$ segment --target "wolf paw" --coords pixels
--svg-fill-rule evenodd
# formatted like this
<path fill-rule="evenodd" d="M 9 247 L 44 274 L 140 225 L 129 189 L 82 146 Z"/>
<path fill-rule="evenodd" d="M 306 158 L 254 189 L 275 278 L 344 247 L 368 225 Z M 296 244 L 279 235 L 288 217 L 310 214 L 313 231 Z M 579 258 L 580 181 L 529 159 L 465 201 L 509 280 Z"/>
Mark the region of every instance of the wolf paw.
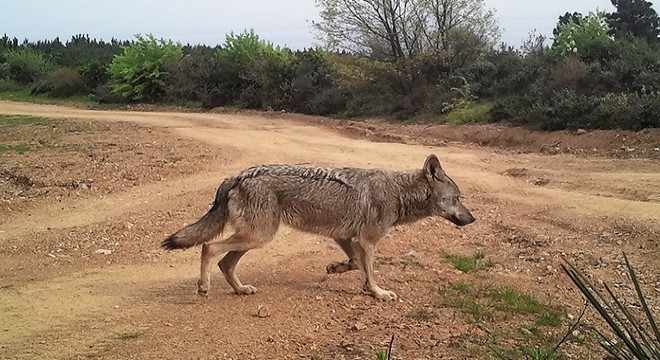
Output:
<path fill-rule="evenodd" d="M 372 295 L 377 299 L 383 301 L 394 301 L 398 300 L 398 295 L 391 291 L 385 290 L 381 290 L 374 292 L 372 292 Z"/>
<path fill-rule="evenodd" d="M 349 260 L 344 260 L 346 261 L 330 263 L 326 267 L 326 272 L 329 274 L 339 274 L 347 272 L 352 270 L 356 270 L 358 268 L 357 266 L 353 261 Z"/>
<path fill-rule="evenodd" d="M 202 297 L 208 298 L 208 288 L 205 288 L 202 284 L 202 283 L 201 279 L 198 279 L 197 284 L 198 288 L 197 290 L 197 294 Z"/>
<path fill-rule="evenodd" d="M 249 285 L 243 285 L 243 286 L 235 290 L 235 293 L 238 295 L 250 295 L 255 294 L 259 291 L 258 290 L 256 287 Z"/>

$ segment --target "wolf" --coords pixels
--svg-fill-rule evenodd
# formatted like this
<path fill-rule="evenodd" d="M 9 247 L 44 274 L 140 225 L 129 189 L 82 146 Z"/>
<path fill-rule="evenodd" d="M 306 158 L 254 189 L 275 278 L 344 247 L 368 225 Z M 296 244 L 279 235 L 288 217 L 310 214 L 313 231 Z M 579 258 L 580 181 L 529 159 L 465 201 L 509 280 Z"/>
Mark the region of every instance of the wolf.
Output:
<path fill-rule="evenodd" d="M 326 168 L 307 165 L 277 164 L 255 165 L 223 180 L 217 189 L 215 200 L 208 212 L 197 221 L 166 237 L 161 244 L 162 248 L 169 250 L 190 248 L 202 244 L 200 274 L 197 293 L 201 296 L 209 297 L 211 262 L 218 255 L 227 253 L 217 264 L 225 278 L 236 294 L 243 295 L 255 294 L 258 288 L 241 283 L 235 272 L 236 264 L 249 250 L 261 248 L 271 241 L 282 223 L 300 231 L 332 238 L 349 259 L 327 265 L 326 273 L 335 274 L 361 269 L 364 280 L 363 290 L 375 298 L 386 301 L 399 299 L 398 295 L 377 285 L 374 276 L 374 256 L 377 243 L 395 226 L 414 222 L 430 216 L 440 216 L 461 227 L 473 223 L 476 219 L 461 201 L 461 193 L 456 183 L 445 173 L 437 156 L 430 153 L 421 168 L 405 171 L 352 167 Z M 216 239 L 228 225 L 235 231 L 227 239 Z"/>

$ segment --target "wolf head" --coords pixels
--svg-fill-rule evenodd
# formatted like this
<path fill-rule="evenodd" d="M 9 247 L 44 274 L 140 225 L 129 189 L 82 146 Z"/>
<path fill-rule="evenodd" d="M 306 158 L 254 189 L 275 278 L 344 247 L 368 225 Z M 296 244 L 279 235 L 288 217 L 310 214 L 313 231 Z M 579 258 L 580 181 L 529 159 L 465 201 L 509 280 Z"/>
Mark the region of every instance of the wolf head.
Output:
<path fill-rule="evenodd" d="M 460 202 L 460 190 L 454 181 L 448 177 L 442 168 L 439 159 L 434 154 L 430 154 L 427 158 L 424 164 L 423 173 L 430 187 L 431 191 L 430 199 L 433 204 L 433 211 L 434 215 L 440 216 L 459 226 L 464 226 L 473 223 L 475 219 L 469 210 Z"/>

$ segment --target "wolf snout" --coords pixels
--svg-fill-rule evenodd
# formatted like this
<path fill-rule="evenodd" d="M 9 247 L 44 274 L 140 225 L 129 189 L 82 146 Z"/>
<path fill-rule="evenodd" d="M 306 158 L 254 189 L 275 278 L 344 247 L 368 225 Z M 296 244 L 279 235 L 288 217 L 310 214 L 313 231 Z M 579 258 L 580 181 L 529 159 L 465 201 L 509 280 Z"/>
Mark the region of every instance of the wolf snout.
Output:
<path fill-rule="evenodd" d="M 472 223 L 476 220 L 475 217 L 471 214 L 469 213 L 464 215 L 458 216 L 453 216 L 451 220 L 454 224 L 460 226 L 464 226 L 468 225 Z"/>

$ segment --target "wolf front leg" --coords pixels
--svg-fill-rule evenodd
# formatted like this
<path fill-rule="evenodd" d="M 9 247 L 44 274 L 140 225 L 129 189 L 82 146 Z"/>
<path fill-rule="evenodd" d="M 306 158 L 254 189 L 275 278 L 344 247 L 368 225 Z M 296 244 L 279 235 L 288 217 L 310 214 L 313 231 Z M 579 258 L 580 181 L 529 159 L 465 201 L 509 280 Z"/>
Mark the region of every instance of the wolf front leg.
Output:
<path fill-rule="evenodd" d="M 398 298 L 397 294 L 391 291 L 383 289 L 376 284 L 374 276 L 374 270 L 373 266 L 375 250 L 375 241 L 360 237 L 358 241 L 352 242 L 358 256 L 359 263 L 365 277 L 364 290 L 368 292 L 377 299 L 384 301 L 390 301 L 397 300 Z"/>

